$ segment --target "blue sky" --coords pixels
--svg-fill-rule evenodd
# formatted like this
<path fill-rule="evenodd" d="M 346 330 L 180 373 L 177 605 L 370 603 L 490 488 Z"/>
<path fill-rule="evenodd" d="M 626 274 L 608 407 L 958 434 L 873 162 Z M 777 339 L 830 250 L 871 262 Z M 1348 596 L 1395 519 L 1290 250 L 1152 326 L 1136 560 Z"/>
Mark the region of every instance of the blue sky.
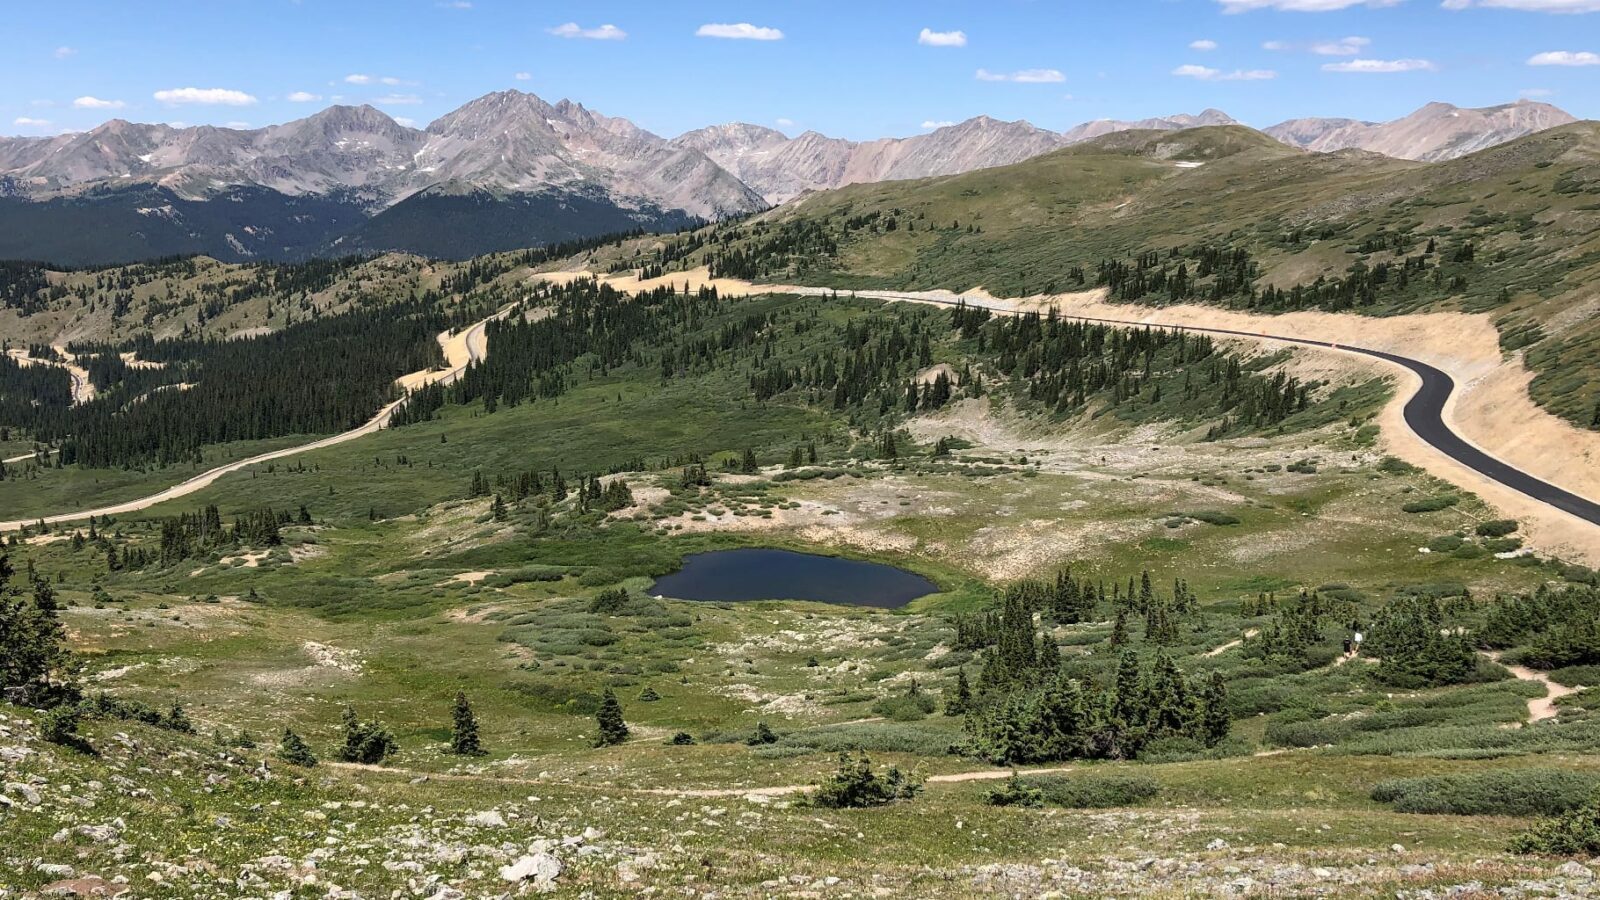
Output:
<path fill-rule="evenodd" d="M 860 139 L 913 133 L 982 113 L 1060 130 L 1087 119 L 1144 117 L 1217 107 L 1258 128 L 1301 115 L 1395 118 L 1432 99 L 1479 107 L 1528 96 L 1556 103 L 1579 117 L 1600 118 L 1600 0 L 984 0 L 764 0 L 760 2 L 533 2 L 529 0 L 167 0 L 13 3 L 4 5 L 8 51 L 0 58 L 0 134 L 45 134 L 88 128 L 115 116 L 140 121 L 263 125 L 301 117 L 331 103 L 370 103 L 419 126 L 477 96 L 506 87 L 530 91 L 552 101 L 565 96 L 668 136 L 702 125 L 736 120 Z"/>

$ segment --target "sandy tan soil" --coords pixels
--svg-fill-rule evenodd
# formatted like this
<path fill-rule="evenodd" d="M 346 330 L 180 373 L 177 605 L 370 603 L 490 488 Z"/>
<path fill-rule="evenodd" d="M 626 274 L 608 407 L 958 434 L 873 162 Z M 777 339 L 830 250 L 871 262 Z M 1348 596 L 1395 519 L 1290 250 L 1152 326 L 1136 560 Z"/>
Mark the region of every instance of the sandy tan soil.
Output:
<path fill-rule="evenodd" d="M 73 404 L 82 404 L 93 400 L 97 392 L 85 369 L 77 365 L 75 356 L 67 350 L 64 345 L 53 345 L 53 349 L 68 362 L 63 363 L 52 360 L 40 359 L 30 356 L 24 348 L 8 349 L 5 353 L 21 365 L 44 365 L 61 367 L 68 371 L 73 380 Z"/>

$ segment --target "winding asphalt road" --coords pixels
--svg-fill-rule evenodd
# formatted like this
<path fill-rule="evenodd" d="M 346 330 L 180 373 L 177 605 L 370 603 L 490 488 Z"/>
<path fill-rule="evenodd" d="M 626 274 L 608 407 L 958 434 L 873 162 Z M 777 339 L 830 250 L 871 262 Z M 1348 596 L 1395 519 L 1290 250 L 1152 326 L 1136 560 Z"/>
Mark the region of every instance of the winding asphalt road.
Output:
<path fill-rule="evenodd" d="M 1450 375 L 1426 363 L 1396 354 L 1330 342 L 1238 330 L 1160 324 L 1064 314 L 1063 318 L 1129 327 L 1157 327 L 1180 331 L 1280 342 L 1363 355 L 1403 367 L 1417 375 L 1422 385 L 1404 406 L 1403 415 L 1407 426 L 1422 440 L 1455 461 L 1508 488 L 1595 525 L 1600 525 L 1600 504 L 1539 479 L 1479 449 L 1450 428 L 1444 419 L 1444 410 L 1456 387 Z M 151 496 L 97 509 L 43 517 L 49 524 L 131 512 L 198 491 L 224 475 L 255 464 L 349 441 L 381 429 L 394 409 L 406 401 L 402 398 L 384 409 L 361 427 L 304 445 L 263 454 L 221 466 Z M 1004 315 L 1017 312 L 976 298 L 947 299 L 887 291 L 857 291 L 855 295 L 874 299 L 953 306 L 963 303 Z M 466 341 L 470 361 L 480 359 L 487 351 L 484 335 L 487 318 L 470 327 Z M 785 288 L 783 292 L 832 297 L 840 292 L 827 288 Z M 0 532 L 18 529 L 39 519 L 0 522 Z M 448 383 L 465 370 L 465 363 L 441 374 L 437 380 Z M 489 319 L 506 314 L 510 306 Z"/>
<path fill-rule="evenodd" d="M 1345 344 L 1238 330 L 1162 324 L 1062 314 L 1062 318 L 1123 326 L 1158 328 L 1309 346 L 1373 357 L 1408 369 L 1419 377 L 1422 385 L 1402 409 L 1406 425 L 1422 440 L 1450 458 L 1492 480 L 1547 505 L 1595 525 L 1600 525 L 1600 504 L 1526 473 L 1478 448 L 1454 431 L 1444 420 L 1443 412 L 1457 385 L 1447 373 L 1421 361 L 1390 353 Z M 1013 314 L 1017 311 L 974 298 L 945 299 L 886 291 L 857 291 L 855 295 L 875 299 L 954 306 L 961 303 L 1003 314 Z M 810 296 L 829 296 L 839 293 L 830 289 L 801 289 Z"/>

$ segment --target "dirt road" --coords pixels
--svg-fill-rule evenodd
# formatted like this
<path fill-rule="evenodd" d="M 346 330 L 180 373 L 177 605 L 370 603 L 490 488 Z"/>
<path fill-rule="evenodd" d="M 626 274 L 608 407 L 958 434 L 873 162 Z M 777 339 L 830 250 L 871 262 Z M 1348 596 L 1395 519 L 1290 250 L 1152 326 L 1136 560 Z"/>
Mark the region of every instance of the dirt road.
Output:
<path fill-rule="evenodd" d="M 0 522 L 0 533 L 43 522 L 53 524 L 139 511 L 163 502 L 192 494 L 209 486 L 223 476 L 250 466 L 344 443 L 377 432 L 385 427 L 393 411 L 407 401 L 406 396 L 383 407 L 365 424 L 345 432 L 305 444 L 261 454 L 216 467 L 164 490 L 138 499 L 87 510 Z M 437 339 L 447 361 L 445 368 L 425 370 L 397 378 L 397 384 L 407 391 L 431 383 L 448 384 L 459 378 L 469 363 L 484 358 L 487 353 L 486 325 L 490 321 L 505 315 L 513 308 L 509 306 L 459 332 L 442 332 Z"/>

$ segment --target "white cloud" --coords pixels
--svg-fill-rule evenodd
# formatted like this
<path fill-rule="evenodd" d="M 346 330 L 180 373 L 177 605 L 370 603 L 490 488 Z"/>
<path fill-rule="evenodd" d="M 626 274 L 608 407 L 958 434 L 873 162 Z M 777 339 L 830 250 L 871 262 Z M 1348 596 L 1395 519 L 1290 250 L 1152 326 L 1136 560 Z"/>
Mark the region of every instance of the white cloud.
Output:
<path fill-rule="evenodd" d="M 395 122 L 405 127 L 412 128 L 416 127 L 417 121 L 409 117 L 397 116 L 393 118 Z"/>
<path fill-rule="evenodd" d="M 957 30 L 945 32 L 938 32 L 924 27 L 919 33 L 918 40 L 919 45 L 938 47 L 965 47 L 967 43 L 967 36 L 963 31 Z"/>
<path fill-rule="evenodd" d="M 613 24 L 605 24 L 592 28 L 585 28 L 572 21 L 552 28 L 547 29 L 548 33 L 559 37 L 571 39 L 606 40 L 622 40 L 627 37 L 627 33 Z"/>
<path fill-rule="evenodd" d="M 53 51 L 53 56 L 57 59 L 65 59 L 75 55 L 78 51 L 74 48 L 66 46 L 60 46 Z"/>
<path fill-rule="evenodd" d="M 1562 66 L 1571 67 L 1600 65 L 1600 54 L 1586 51 L 1549 51 L 1536 54 L 1527 60 L 1527 64 L 1531 66 Z"/>
<path fill-rule="evenodd" d="M 1277 72 L 1270 70 L 1236 70 L 1228 72 L 1213 68 L 1187 63 L 1172 70 L 1171 75 L 1205 81 L 1254 81 L 1275 79 Z"/>
<path fill-rule="evenodd" d="M 1555 91 L 1545 88 L 1528 88 L 1519 92 L 1519 96 L 1526 99 L 1531 99 L 1546 98 L 1554 95 Z"/>
<path fill-rule="evenodd" d="M 514 74 L 514 79 L 518 81 L 528 81 L 532 79 L 531 73 L 523 71 L 524 72 L 518 72 Z"/>
<path fill-rule="evenodd" d="M 706 24 L 699 27 L 695 33 L 699 37 L 769 41 L 781 40 L 784 36 L 783 32 L 777 28 L 755 26 L 749 23 L 739 23 L 735 24 Z"/>
<path fill-rule="evenodd" d="M 420 96 L 413 94 L 391 94 L 374 99 L 373 103 L 380 106 L 411 105 L 420 105 L 423 101 Z"/>
<path fill-rule="evenodd" d="M 1313 54 L 1328 56 L 1355 56 L 1372 43 L 1367 37 L 1352 36 L 1330 41 L 1325 41 L 1312 44 L 1310 50 Z"/>
<path fill-rule="evenodd" d="M 957 123 L 947 120 L 928 120 L 921 123 L 922 129 L 936 129 L 950 127 Z"/>
<path fill-rule="evenodd" d="M 1383 74 L 1422 71 L 1433 71 L 1438 67 L 1430 61 L 1421 59 L 1401 59 L 1393 60 L 1358 59 L 1345 62 L 1323 64 L 1321 69 L 1328 72 Z"/>
<path fill-rule="evenodd" d="M 225 123 L 225 127 L 232 129 L 247 129 L 251 127 L 249 122 L 235 120 L 237 121 L 230 121 Z"/>
<path fill-rule="evenodd" d="M 1292 12 L 1329 12 L 1342 10 L 1357 6 L 1365 6 L 1374 8 L 1395 6 L 1402 0 L 1216 0 L 1223 8 L 1224 13 L 1232 14 L 1267 9 Z"/>
<path fill-rule="evenodd" d="M 781 117 L 775 120 L 775 124 L 781 127 L 791 127 L 795 125 L 795 121 L 788 118 Z"/>
<path fill-rule="evenodd" d="M 473 3 L 468 0 L 450 0 L 450 2 L 441 2 L 437 4 L 440 8 L 459 10 L 468 10 L 473 8 Z"/>
<path fill-rule="evenodd" d="M 75 99 L 72 104 L 75 108 L 86 109 L 121 109 L 127 105 L 123 100 L 106 100 L 91 96 L 82 96 Z"/>
<path fill-rule="evenodd" d="M 1355 56 L 1372 44 L 1369 38 L 1357 36 L 1350 36 L 1341 38 L 1314 42 L 1307 44 L 1299 44 L 1278 40 L 1263 42 L 1263 49 L 1280 52 L 1289 51 L 1302 51 L 1324 56 Z"/>
<path fill-rule="evenodd" d="M 380 84 L 390 86 L 397 86 L 405 84 L 411 84 L 415 82 L 407 82 L 397 77 L 391 76 L 375 76 L 357 73 L 345 76 L 344 82 L 357 85 L 367 85 Z"/>
<path fill-rule="evenodd" d="M 1039 83 L 1060 83 L 1065 81 L 1065 75 L 1057 69 L 1028 69 L 1005 73 L 992 72 L 986 69 L 980 68 L 975 74 L 976 80 L 990 82 Z"/>
<path fill-rule="evenodd" d="M 1558 14 L 1578 14 L 1600 12 L 1600 0 L 1443 0 L 1441 7 L 1451 10 L 1462 10 L 1474 6 L 1512 10 Z"/>
<path fill-rule="evenodd" d="M 156 91 L 153 96 L 158 101 L 174 105 L 184 104 L 243 106 L 257 104 L 257 98 L 245 92 L 230 89 L 185 87 L 181 88 Z"/>
<path fill-rule="evenodd" d="M 1213 51 L 1219 47 L 1216 41 L 1207 39 L 1194 40 L 1188 45 L 1190 49 L 1205 52 Z"/>
<path fill-rule="evenodd" d="M 322 100 L 322 95 L 303 91 L 293 91 L 285 97 L 290 102 L 299 103 L 310 102 L 314 102 Z"/>
<path fill-rule="evenodd" d="M 51 123 L 47 120 L 29 117 L 19 117 L 13 120 L 13 125 L 28 128 L 44 128 L 50 126 Z"/>

